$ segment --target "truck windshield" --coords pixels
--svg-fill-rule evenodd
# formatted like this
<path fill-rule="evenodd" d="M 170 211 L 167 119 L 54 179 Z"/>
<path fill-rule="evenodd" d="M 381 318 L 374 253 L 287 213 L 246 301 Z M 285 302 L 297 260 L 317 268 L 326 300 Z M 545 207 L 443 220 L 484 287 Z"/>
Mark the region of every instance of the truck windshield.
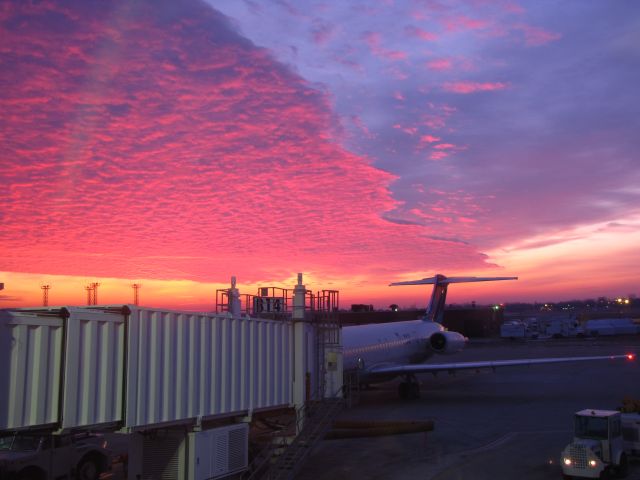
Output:
<path fill-rule="evenodd" d="M 581 438 L 586 438 L 602 440 L 606 440 L 608 437 L 608 422 L 607 418 L 597 417 L 575 416 L 575 436 Z"/>
<path fill-rule="evenodd" d="M 29 451 L 38 449 L 40 437 L 28 436 L 10 436 L 0 437 L 0 450 L 7 451 L 7 450 L 14 451 Z"/>

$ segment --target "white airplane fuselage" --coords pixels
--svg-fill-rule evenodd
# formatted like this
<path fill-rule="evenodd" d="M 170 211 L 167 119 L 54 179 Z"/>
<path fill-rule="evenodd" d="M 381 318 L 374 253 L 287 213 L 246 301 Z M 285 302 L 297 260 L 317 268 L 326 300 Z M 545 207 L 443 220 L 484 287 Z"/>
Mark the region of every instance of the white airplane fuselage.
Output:
<path fill-rule="evenodd" d="M 419 398 L 419 384 L 415 378 L 416 374 L 429 372 L 434 374 L 440 371 L 476 370 L 488 368 L 494 370 L 499 367 L 587 361 L 634 360 L 635 354 L 600 356 L 471 361 L 463 362 L 423 362 L 434 354 L 451 354 L 461 351 L 465 346 L 468 339 L 458 332 L 448 331 L 441 325 L 448 284 L 455 283 L 481 282 L 497 280 L 511 280 L 517 277 L 458 277 L 448 278 L 443 275 L 435 275 L 434 277 L 405 282 L 399 282 L 391 285 L 434 285 L 430 302 L 423 319 L 399 322 L 343 327 L 342 332 L 343 358 L 344 373 L 357 372 L 356 379 L 361 384 L 383 382 L 399 376 L 405 379 L 400 383 L 398 389 L 401 398 Z"/>
<path fill-rule="evenodd" d="M 360 370 L 361 377 L 367 375 L 367 371 L 375 367 L 397 364 L 411 364 L 423 362 L 436 352 L 430 348 L 429 341 L 431 336 L 435 333 L 444 331 L 444 327 L 439 323 L 420 320 L 343 327 L 342 333 L 344 369 L 348 371 Z M 363 378 L 363 382 L 385 379 Z"/>

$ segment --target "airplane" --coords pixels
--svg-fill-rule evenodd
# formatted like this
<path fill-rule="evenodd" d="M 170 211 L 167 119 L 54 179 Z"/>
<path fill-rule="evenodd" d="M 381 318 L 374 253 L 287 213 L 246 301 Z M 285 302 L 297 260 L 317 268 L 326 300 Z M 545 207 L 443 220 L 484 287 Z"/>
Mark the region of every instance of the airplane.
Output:
<path fill-rule="evenodd" d="M 435 374 L 440 371 L 453 372 L 460 370 L 479 370 L 485 368 L 494 369 L 498 367 L 618 359 L 634 360 L 635 354 L 619 355 L 481 361 L 432 364 L 422 362 L 433 356 L 440 354 L 455 354 L 464 348 L 468 340 L 465 336 L 458 332 L 448 331 L 442 324 L 447 291 L 449 285 L 455 283 L 514 280 L 518 277 L 447 277 L 440 274 L 419 280 L 391 283 L 390 286 L 413 285 L 433 285 L 430 303 L 423 318 L 417 320 L 342 327 L 344 373 L 348 375 L 355 374 L 359 384 L 366 385 L 388 381 L 397 377 L 404 377 L 397 390 L 401 399 L 420 398 L 420 389 L 415 374 L 430 372 Z"/>

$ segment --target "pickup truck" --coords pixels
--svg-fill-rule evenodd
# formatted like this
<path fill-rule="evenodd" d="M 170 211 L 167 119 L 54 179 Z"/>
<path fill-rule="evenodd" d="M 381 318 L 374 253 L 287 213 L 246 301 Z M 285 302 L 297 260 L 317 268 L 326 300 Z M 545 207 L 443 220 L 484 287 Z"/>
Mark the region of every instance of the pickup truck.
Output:
<path fill-rule="evenodd" d="M 109 470 L 111 463 L 111 454 L 106 441 L 102 435 L 85 433 L 60 435 L 51 434 L 17 433 L 5 433 L 0 434 L 0 480 L 60 480 L 64 479 L 97 480 L 100 474 Z"/>

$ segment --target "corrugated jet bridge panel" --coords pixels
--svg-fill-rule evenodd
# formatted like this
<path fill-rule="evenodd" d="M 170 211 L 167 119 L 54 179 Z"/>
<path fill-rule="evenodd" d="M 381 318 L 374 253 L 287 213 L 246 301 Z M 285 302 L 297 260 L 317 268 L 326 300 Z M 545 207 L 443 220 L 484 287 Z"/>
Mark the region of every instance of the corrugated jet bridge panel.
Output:
<path fill-rule="evenodd" d="M 291 321 L 232 316 L 228 314 L 208 314 L 123 306 L 0 310 L 0 404 L 0 430 L 15 430 L 53 426 L 61 430 L 85 429 L 117 424 L 121 428 L 132 431 L 156 425 L 177 423 L 191 419 L 204 419 L 292 404 L 293 325 Z"/>

